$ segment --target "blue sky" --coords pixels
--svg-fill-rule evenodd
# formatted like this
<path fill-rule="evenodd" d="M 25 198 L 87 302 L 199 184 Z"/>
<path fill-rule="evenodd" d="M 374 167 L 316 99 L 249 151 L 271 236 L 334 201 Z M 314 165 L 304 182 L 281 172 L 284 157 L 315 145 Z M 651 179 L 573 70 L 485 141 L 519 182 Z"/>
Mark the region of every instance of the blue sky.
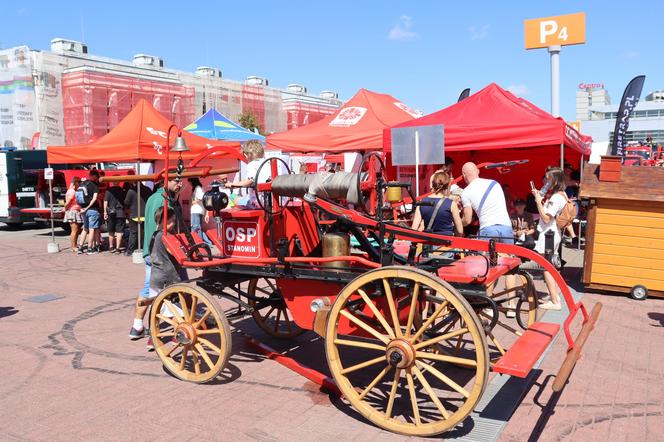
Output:
<path fill-rule="evenodd" d="M 455 102 L 461 90 L 468 86 L 475 91 L 494 81 L 548 110 L 550 106 L 549 56 L 545 49 L 524 51 L 523 19 L 578 12 L 587 13 L 586 45 L 564 47 L 561 56 L 561 114 L 568 119 L 574 119 L 575 92 L 579 83 L 605 83 L 613 102 L 617 103 L 627 82 L 636 74 L 647 74 L 644 93 L 664 86 L 664 65 L 658 19 L 664 11 L 664 2 L 631 0 L 623 9 L 607 1 L 580 2 L 488 1 L 484 2 L 386 1 L 342 1 L 328 2 L 304 1 L 270 2 L 257 0 L 244 2 L 202 1 L 179 2 L 127 1 L 99 2 L 89 1 L 22 1 L 3 8 L 5 18 L 0 35 L 0 47 L 26 44 L 35 49 L 48 49 L 51 38 L 62 37 L 85 41 L 93 54 L 128 60 L 137 52 L 162 56 L 168 68 L 192 71 L 199 65 L 219 66 L 227 78 L 241 80 L 248 75 L 265 75 L 273 86 L 284 87 L 290 83 L 302 83 L 314 94 L 324 89 L 337 90 L 345 100 L 361 87 L 392 94 L 409 105 L 430 113 Z"/>

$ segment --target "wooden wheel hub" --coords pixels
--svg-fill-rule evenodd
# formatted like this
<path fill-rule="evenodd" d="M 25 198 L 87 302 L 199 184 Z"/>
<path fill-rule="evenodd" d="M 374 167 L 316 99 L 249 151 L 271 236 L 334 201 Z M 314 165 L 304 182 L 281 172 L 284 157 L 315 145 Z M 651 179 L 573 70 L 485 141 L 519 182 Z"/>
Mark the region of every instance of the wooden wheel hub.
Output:
<path fill-rule="evenodd" d="M 392 366 L 400 369 L 413 367 L 416 359 L 415 354 L 415 350 L 411 344 L 406 339 L 395 339 L 388 344 L 386 352 L 386 358 L 388 363 Z"/>
<path fill-rule="evenodd" d="M 179 323 L 175 329 L 175 339 L 179 344 L 186 345 L 192 345 L 196 343 L 197 334 L 193 325 L 186 323 Z"/>

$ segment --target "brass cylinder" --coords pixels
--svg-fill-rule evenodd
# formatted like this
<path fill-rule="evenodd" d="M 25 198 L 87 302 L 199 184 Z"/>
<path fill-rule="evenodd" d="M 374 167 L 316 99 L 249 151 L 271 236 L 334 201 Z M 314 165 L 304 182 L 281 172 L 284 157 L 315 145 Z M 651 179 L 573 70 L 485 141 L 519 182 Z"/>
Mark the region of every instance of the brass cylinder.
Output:
<path fill-rule="evenodd" d="M 400 202 L 402 199 L 402 188 L 400 187 L 388 187 L 386 191 L 385 198 L 387 202 L 395 203 L 396 202 Z"/>
<path fill-rule="evenodd" d="M 350 251 L 350 237 L 348 234 L 338 233 L 327 233 L 323 235 L 322 245 L 323 253 L 323 257 L 349 256 Z M 323 264 L 325 267 L 344 268 L 348 267 L 350 263 L 347 261 L 335 261 Z"/>

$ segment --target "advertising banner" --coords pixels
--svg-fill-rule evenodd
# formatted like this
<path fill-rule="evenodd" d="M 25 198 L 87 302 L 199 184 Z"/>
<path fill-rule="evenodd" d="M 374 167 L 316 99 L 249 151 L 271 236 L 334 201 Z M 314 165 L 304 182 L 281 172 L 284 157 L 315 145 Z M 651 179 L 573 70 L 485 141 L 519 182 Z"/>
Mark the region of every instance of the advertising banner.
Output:
<path fill-rule="evenodd" d="M 62 89 L 61 73 L 62 67 L 51 54 L 43 53 L 36 53 L 33 60 L 35 95 L 37 99 L 36 108 L 37 108 L 39 136 L 37 138 L 37 148 L 44 149 L 49 145 L 65 145 L 65 140 L 63 118 Z"/>
<path fill-rule="evenodd" d="M 616 122 L 611 150 L 611 155 L 623 156 L 627 141 L 625 136 L 629 126 L 629 118 L 633 110 L 639 101 L 645 79 L 644 75 L 636 77 L 630 81 L 626 88 L 622 97 L 617 115 Z"/>
<path fill-rule="evenodd" d="M 6 147 L 17 147 L 23 149 L 29 149 L 33 135 L 37 130 L 34 87 L 29 47 L 25 46 L 21 46 L 0 51 L 0 143 Z"/>

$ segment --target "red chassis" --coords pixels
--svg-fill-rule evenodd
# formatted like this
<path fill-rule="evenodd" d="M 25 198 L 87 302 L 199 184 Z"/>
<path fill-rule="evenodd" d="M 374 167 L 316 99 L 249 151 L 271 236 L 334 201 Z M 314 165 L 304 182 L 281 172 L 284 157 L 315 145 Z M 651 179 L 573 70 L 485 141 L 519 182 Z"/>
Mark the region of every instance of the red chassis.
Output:
<path fill-rule="evenodd" d="M 561 391 L 602 308 L 597 304 L 590 316 L 582 302 L 577 302 L 558 271 L 538 253 L 513 245 L 418 232 L 380 219 L 384 191 L 388 186 L 376 172 L 356 181 L 359 190 L 370 194 L 363 200 L 374 208 L 364 213 L 307 193 L 284 204 L 285 197 L 269 183 L 256 186 L 265 210 L 220 210 L 217 227 L 206 232 L 218 253 L 192 233 L 164 234 L 164 240 L 171 254 L 186 268 L 204 269 L 202 278 L 168 287 L 156 297 L 151 310 L 151 331 L 158 355 L 167 369 L 179 378 L 195 382 L 209 382 L 224 368 L 230 352 L 230 333 L 226 315 L 217 305 L 214 298 L 230 299 L 244 307 L 263 331 L 276 338 L 294 337 L 308 329 L 324 336 L 329 369 L 339 390 L 364 417 L 387 430 L 409 435 L 434 435 L 455 427 L 475 408 L 485 388 L 489 370 L 525 378 L 559 330 L 559 325 L 537 321 L 537 303 L 531 275 L 518 267 L 526 260 L 551 273 L 559 286 L 569 312 L 562 326 L 569 350 L 553 388 Z M 514 287 L 487 293 L 487 288 L 507 274 L 520 281 Z M 333 238 L 354 238 L 359 246 L 330 251 L 327 241 Z M 583 324 L 576 340 L 569 329 L 580 310 Z M 432 250 L 420 253 L 421 246 Z M 299 366 L 298 372 L 311 373 Z"/>

